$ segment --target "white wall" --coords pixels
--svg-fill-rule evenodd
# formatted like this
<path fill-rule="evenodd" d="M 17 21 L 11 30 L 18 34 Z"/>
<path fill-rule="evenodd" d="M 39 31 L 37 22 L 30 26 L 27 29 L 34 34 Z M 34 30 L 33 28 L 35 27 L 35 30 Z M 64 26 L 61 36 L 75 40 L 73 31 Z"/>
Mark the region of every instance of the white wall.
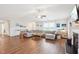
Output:
<path fill-rule="evenodd" d="M 11 18 L 10 23 L 10 36 L 15 36 L 20 34 L 20 31 L 16 31 L 18 30 L 22 29 L 21 28 L 15 25 L 18 24 L 16 23 L 26 26 L 25 31 L 26 29 L 31 30 L 40 30 L 44 28 L 40 27 L 36 26 L 38 22 L 40 24 L 41 24 L 45 21 L 31 21 L 23 20 L 15 19 L 17 20 L 13 19 L 13 21 Z M 59 24 L 67 23 L 67 19 L 61 19 L 57 20 L 51 21 L 46 21 L 48 22 L 61 23 Z M 54 28 L 56 30 L 59 28 Z M 61 26 L 60 28 L 62 28 Z"/>
<path fill-rule="evenodd" d="M 30 21 L 16 19 L 17 20 L 10 20 L 10 36 L 15 36 L 20 34 L 20 31 L 25 30 L 27 29 L 32 30 L 36 29 L 35 24 L 36 23 L 31 21 L 29 22 Z M 27 27 L 24 28 L 21 28 L 18 26 L 15 25 L 17 24 L 19 24 Z M 19 31 L 18 32 L 18 30 L 19 30 Z"/>
<path fill-rule="evenodd" d="M 34 22 L 29 22 L 24 25 L 26 25 L 28 30 L 36 30 L 37 28 L 36 27 L 36 23 Z"/>
<path fill-rule="evenodd" d="M 61 24 L 67 24 L 67 20 L 68 19 L 62 19 L 60 20 L 48 21 L 40 21 L 35 23 L 38 25 L 43 25 L 44 22 L 51 23 L 55 23 L 54 25 L 55 27 L 51 30 L 53 31 L 54 30 L 63 29 L 63 27 L 62 28 Z M 40 26 L 35 27 L 39 30 L 43 30 L 43 28 L 44 27 Z M 57 27 L 56 27 L 57 22 L 58 24 L 59 22 L 60 26 L 59 28 Z M 67 27 L 64 27 L 65 30 L 66 28 L 67 30 Z M 67 25 L 67 26 L 68 26 L 69 25 Z"/>

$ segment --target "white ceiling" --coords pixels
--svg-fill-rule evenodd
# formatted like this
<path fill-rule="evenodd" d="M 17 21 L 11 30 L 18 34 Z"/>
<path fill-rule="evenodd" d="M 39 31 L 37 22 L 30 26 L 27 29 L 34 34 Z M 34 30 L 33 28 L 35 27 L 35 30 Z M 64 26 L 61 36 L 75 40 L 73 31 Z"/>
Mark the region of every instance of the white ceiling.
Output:
<path fill-rule="evenodd" d="M 74 6 L 75 5 L 69 4 L 0 4 L 0 19 L 6 19 L 4 18 L 13 19 L 27 20 L 37 20 L 39 19 L 35 18 L 38 14 L 37 9 L 42 9 L 45 13 L 47 16 L 47 18 L 45 19 L 51 20 L 55 19 L 59 19 L 68 17 Z"/>

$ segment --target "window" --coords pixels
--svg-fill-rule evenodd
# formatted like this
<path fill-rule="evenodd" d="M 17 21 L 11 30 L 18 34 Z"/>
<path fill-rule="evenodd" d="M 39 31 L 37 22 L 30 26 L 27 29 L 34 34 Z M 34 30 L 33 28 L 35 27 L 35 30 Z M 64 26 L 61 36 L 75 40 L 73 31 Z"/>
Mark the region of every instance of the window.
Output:
<path fill-rule="evenodd" d="M 55 29 L 55 23 L 49 22 L 44 22 L 43 25 L 43 30 L 50 31 L 48 30 L 53 31 L 51 30 Z"/>

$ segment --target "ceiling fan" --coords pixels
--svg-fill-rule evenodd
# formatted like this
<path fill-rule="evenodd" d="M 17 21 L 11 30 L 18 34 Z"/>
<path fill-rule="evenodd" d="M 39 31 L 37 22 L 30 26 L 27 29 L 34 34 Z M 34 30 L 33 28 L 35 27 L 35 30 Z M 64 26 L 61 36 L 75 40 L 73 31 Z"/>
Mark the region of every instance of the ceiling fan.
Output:
<path fill-rule="evenodd" d="M 42 9 L 37 9 L 37 14 L 38 12 L 37 18 L 38 18 L 42 19 L 46 17 L 45 11 Z"/>

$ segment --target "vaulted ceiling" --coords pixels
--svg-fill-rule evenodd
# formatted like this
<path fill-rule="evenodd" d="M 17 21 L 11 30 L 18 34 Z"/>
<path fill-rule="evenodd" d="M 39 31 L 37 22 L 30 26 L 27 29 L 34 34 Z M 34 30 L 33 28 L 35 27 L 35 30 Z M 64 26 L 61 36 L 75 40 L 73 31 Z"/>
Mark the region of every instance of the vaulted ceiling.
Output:
<path fill-rule="evenodd" d="M 68 17 L 74 6 L 75 5 L 69 4 L 0 4 L 0 19 L 8 19 L 12 20 L 10 19 L 14 20 L 12 19 L 16 20 L 14 19 L 25 20 L 39 20 L 39 19 L 35 17 L 38 16 L 39 12 L 38 11 L 39 9 L 43 11 L 43 12 L 40 13 L 44 13 L 46 15 L 46 19 L 51 20 L 57 19 L 61 19 L 62 17 L 62 19 Z"/>

